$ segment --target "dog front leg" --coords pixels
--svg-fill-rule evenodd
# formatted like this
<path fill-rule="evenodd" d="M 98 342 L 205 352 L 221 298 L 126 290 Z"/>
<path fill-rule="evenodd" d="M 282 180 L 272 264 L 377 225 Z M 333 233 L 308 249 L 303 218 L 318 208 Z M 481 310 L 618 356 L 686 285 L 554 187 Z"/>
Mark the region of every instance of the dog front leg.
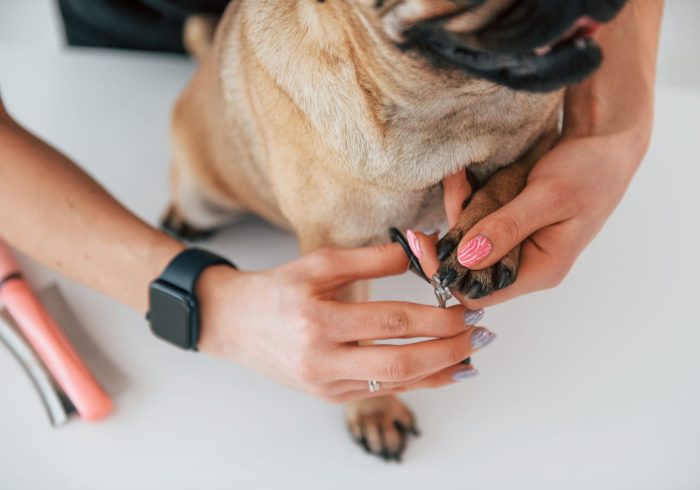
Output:
<path fill-rule="evenodd" d="M 407 406 L 396 395 L 381 395 L 373 397 L 356 400 L 347 403 L 345 407 L 345 414 L 348 428 L 354 440 L 365 450 L 388 461 L 392 459 L 399 461 L 406 446 L 407 440 L 412 434 L 416 435 L 414 416 Z M 353 282 L 339 290 L 336 299 L 345 302 L 367 302 L 370 298 L 370 281 L 362 280 Z M 313 234 L 308 233 L 304 236 L 299 236 L 301 250 L 305 254 L 324 246 L 333 246 L 320 239 L 321 233 Z M 360 342 L 363 346 L 373 342 Z"/>

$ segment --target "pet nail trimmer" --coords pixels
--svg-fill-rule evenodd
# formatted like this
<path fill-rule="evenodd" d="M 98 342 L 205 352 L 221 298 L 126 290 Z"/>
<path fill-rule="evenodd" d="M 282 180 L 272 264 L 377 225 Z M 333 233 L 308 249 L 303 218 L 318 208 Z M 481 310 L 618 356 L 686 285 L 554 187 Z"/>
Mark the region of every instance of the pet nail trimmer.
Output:
<path fill-rule="evenodd" d="M 54 425 L 60 425 L 65 422 L 72 407 L 84 419 L 92 421 L 100 420 L 110 413 L 113 405 L 111 400 L 100 387 L 52 317 L 39 301 L 23 277 L 18 265 L 6 245 L 0 239 L 0 299 L 22 335 L 18 335 L 9 324 L 0 327 L 0 335 L 27 371 L 41 395 Z M 53 382 L 59 390 L 53 392 Z M 46 370 L 50 373 L 52 380 L 46 375 Z M 32 349 L 24 342 L 25 338 Z M 60 414 L 62 408 L 66 415 Z"/>

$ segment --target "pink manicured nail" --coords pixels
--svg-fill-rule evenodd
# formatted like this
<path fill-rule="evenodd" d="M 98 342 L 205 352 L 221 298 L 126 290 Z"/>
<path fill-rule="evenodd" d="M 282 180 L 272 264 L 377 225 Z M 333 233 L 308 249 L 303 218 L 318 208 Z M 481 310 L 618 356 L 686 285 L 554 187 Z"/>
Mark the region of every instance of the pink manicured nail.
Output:
<path fill-rule="evenodd" d="M 461 264 L 466 267 L 474 266 L 486 258 L 492 252 L 492 244 L 486 236 L 481 234 L 474 237 L 461 248 L 458 253 L 458 259 Z"/>
<path fill-rule="evenodd" d="M 409 229 L 407 232 L 407 239 L 410 247 L 413 253 L 418 259 L 418 260 L 422 260 L 423 256 L 420 244 L 418 238 L 413 231 Z"/>

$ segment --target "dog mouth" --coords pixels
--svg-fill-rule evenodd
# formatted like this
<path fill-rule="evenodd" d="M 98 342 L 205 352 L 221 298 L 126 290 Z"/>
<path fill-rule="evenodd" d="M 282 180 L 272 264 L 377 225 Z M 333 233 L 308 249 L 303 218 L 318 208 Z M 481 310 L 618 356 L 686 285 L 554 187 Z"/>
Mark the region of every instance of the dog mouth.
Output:
<path fill-rule="evenodd" d="M 584 15 L 577 18 L 558 34 L 546 32 L 529 32 L 525 26 L 502 28 L 491 36 L 487 30 L 480 33 L 461 35 L 450 33 L 444 29 L 436 29 L 429 24 L 414 27 L 407 35 L 411 44 L 428 53 L 438 68 L 458 68 L 470 74 L 516 90 L 536 92 L 549 92 L 582 80 L 598 68 L 602 61 L 602 51 L 592 36 L 603 23 L 590 16 Z M 522 40 L 516 41 L 519 36 Z"/>
<path fill-rule="evenodd" d="M 582 16 L 575 21 L 560 37 L 553 42 L 547 43 L 533 50 L 532 53 L 537 56 L 545 56 L 550 53 L 552 49 L 565 43 L 572 41 L 581 49 L 583 44 L 592 41 L 592 37 L 602 24 L 589 16 Z"/>

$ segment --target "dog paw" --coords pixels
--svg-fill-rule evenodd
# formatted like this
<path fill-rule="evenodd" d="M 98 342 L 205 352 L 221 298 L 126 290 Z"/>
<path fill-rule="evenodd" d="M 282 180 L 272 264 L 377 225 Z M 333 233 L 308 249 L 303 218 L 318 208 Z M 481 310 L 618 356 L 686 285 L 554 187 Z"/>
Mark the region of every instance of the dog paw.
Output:
<path fill-rule="evenodd" d="M 478 299 L 489 295 L 495 291 L 507 287 L 515 282 L 518 270 L 520 250 L 520 245 L 507 254 L 504 258 L 492 266 L 479 270 L 472 270 L 465 267 L 458 260 L 458 245 L 464 234 L 459 229 L 453 229 L 438 241 L 438 257 L 440 264 L 437 275 L 443 286 L 448 287 L 471 299 Z"/>
<path fill-rule="evenodd" d="M 367 452 L 382 458 L 386 461 L 394 460 L 400 462 L 409 437 L 418 435 L 413 415 L 407 407 L 394 395 L 363 399 L 349 403 L 346 407 L 346 415 L 350 432 L 354 440 Z"/>
<path fill-rule="evenodd" d="M 203 240 L 209 238 L 219 230 L 215 229 L 199 229 L 191 225 L 183 218 L 180 215 L 174 207 L 170 205 L 160 222 L 160 228 L 165 232 L 178 239 L 193 242 Z"/>

